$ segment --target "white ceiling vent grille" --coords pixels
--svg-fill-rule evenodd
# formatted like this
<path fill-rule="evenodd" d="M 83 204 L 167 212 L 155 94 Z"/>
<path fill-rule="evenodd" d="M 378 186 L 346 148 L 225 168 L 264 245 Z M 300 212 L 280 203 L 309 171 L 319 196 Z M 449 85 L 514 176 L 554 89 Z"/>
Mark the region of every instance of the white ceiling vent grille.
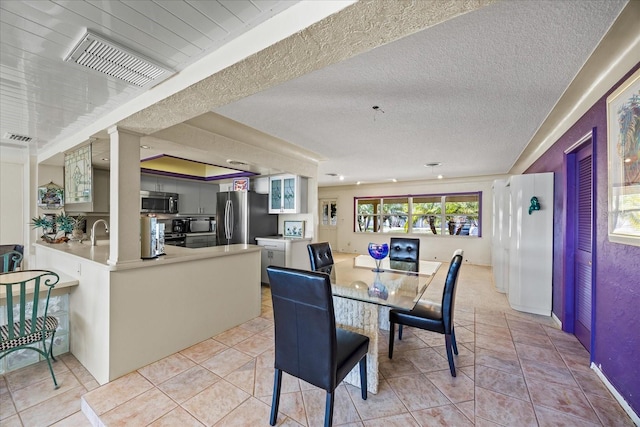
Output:
<path fill-rule="evenodd" d="M 7 132 L 4 134 L 4 138 L 13 141 L 28 143 L 30 142 L 34 139 L 31 137 Z"/>
<path fill-rule="evenodd" d="M 174 72 L 134 52 L 104 38 L 87 31 L 75 47 L 66 57 L 65 61 L 74 63 L 125 81 L 136 86 L 146 88 L 152 86 L 169 77 Z"/>

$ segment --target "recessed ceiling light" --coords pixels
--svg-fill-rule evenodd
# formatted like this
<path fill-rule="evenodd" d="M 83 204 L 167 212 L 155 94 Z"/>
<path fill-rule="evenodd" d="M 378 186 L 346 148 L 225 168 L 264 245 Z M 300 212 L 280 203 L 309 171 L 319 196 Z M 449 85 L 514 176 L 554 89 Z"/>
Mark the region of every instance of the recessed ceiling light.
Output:
<path fill-rule="evenodd" d="M 103 158 L 100 160 L 105 161 L 109 161 L 109 158 Z"/>
<path fill-rule="evenodd" d="M 140 148 L 145 149 L 150 149 L 151 147 L 147 145 L 141 145 Z"/>
<path fill-rule="evenodd" d="M 340 175 L 339 178 L 340 181 L 342 181 L 346 178 L 342 175 Z"/>
<path fill-rule="evenodd" d="M 361 181 L 357 181 L 356 184 L 357 185 L 361 185 Z"/>
<path fill-rule="evenodd" d="M 228 159 L 227 162 L 228 164 L 236 166 L 243 166 L 247 165 L 247 163 L 239 160 Z"/>
<path fill-rule="evenodd" d="M 442 165 L 442 163 L 440 162 L 432 162 L 424 164 L 425 167 L 436 167 Z"/>
<path fill-rule="evenodd" d="M 336 173 L 328 173 L 325 175 L 333 177 L 337 177 L 339 175 Z"/>
<path fill-rule="evenodd" d="M 440 174 L 436 177 L 439 179 L 443 179 L 443 175 L 441 174 Z"/>
<path fill-rule="evenodd" d="M 397 181 L 397 179 L 393 178 L 391 179 L 390 180 L 390 181 L 396 183 Z"/>

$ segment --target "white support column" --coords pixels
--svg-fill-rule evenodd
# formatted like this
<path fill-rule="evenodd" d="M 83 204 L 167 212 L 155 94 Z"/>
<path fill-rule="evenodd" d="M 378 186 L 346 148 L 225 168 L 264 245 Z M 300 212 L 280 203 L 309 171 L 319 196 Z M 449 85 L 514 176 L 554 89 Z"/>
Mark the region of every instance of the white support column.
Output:
<path fill-rule="evenodd" d="M 111 165 L 110 174 L 110 222 L 109 226 L 110 242 L 110 254 L 108 263 L 114 265 L 140 261 L 140 205 L 140 134 L 114 126 L 109 128 Z"/>

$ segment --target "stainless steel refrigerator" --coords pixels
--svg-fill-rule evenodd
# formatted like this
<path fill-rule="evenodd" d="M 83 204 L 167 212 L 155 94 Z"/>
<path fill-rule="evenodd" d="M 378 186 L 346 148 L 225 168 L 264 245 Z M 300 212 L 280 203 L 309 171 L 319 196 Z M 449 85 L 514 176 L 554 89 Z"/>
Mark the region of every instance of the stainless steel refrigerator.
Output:
<path fill-rule="evenodd" d="M 235 244 L 241 243 L 256 244 L 255 237 L 275 236 L 278 231 L 278 215 L 268 214 L 268 195 L 244 191 L 230 191 L 217 193 L 217 217 L 216 215 L 218 245 Z"/>

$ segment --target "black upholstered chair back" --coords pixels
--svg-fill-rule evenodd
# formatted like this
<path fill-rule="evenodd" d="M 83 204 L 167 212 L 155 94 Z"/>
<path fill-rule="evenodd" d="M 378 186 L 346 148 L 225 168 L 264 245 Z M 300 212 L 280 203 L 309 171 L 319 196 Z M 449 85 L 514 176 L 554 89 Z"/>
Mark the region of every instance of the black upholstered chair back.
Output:
<path fill-rule="evenodd" d="M 326 274 L 301 270 L 287 269 L 272 266 L 267 269 L 269 276 L 273 305 L 275 332 L 275 368 L 279 369 L 325 390 L 333 391 L 337 385 L 335 375 L 329 374 L 336 371 L 336 329 L 330 279 Z"/>
<path fill-rule="evenodd" d="M 311 270 L 318 271 L 329 272 L 328 268 L 330 268 L 334 263 L 334 262 L 330 245 L 328 242 L 321 242 L 307 245 L 308 251 L 309 253 Z"/>
<path fill-rule="evenodd" d="M 390 243 L 389 256 L 391 268 L 413 271 L 418 271 L 419 259 L 419 254 L 420 240 L 412 238 L 391 238 Z"/>
<path fill-rule="evenodd" d="M 457 286 L 458 275 L 463 257 L 461 251 L 457 251 L 454 255 L 451 261 L 447 275 L 443 292 L 442 305 L 442 315 L 444 324 L 445 334 L 451 334 L 453 323 L 453 317 L 455 305 L 455 298 Z"/>

